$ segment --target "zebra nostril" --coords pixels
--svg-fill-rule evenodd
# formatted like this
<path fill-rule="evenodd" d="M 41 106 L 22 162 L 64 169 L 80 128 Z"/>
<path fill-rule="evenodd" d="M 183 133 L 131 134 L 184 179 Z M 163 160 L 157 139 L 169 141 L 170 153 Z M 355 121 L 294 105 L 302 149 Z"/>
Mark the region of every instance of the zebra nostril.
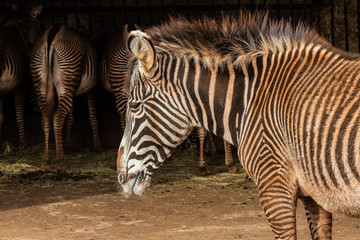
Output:
<path fill-rule="evenodd" d="M 123 179 L 122 175 L 119 173 L 118 176 L 118 181 L 121 185 Z"/>

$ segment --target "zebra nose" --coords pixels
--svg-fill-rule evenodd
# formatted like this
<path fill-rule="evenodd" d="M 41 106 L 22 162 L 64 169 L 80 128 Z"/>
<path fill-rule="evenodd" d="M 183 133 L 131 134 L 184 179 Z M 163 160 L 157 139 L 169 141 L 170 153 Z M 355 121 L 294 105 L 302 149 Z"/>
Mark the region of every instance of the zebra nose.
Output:
<path fill-rule="evenodd" d="M 123 174 L 119 173 L 118 174 L 118 181 L 120 184 L 124 184 L 126 180 L 126 178 L 121 175 Z"/>
<path fill-rule="evenodd" d="M 122 178 L 121 174 L 118 174 L 118 182 L 121 183 L 122 179 Z"/>

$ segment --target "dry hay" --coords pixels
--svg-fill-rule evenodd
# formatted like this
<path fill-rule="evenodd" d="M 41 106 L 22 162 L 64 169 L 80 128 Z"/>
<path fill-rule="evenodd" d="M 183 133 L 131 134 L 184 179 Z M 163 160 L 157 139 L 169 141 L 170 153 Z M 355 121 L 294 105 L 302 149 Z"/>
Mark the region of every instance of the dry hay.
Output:
<path fill-rule="evenodd" d="M 86 150 L 79 152 L 73 152 L 65 156 L 71 167 L 69 171 L 65 173 L 59 173 L 54 170 L 50 171 L 40 171 L 41 159 L 41 155 L 43 150 L 41 145 L 37 145 L 28 147 L 23 151 L 15 150 L 7 145 L 5 152 L 0 155 L 0 171 L 2 176 L 0 176 L 0 184 L 32 183 L 38 181 L 48 181 L 65 180 L 78 181 L 82 179 L 90 181 L 95 180 L 103 182 L 110 181 L 115 183 L 116 177 L 116 150 L 106 150 L 101 153 L 93 152 Z M 53 165 L 56 166 L 53 152 Z"/>
<path fill-rule="evenodd" d="M 42 145 L 37 145 L 28 147 L 24 151 L 15 150 L 9 145 L 8 150 L 0 155 L 0 185 L 6 186 L 20 184 L 36 184 L 47 187 L 52 184 L 58 181 L 92 183 L 90 182 L 112 185 L 117 188 L 116 157 L 117 153 L 115 149 L 107 149 L 100 153 L 87 150 L 73 151 L 65 155 L 71 169 L 65 173 L 59 173 L 54 170 L 48 171 L 40 171 L 42 149 Z M 242 184 L 247 175 L 243 172 L 235 175 L 227 173 L 228 167 L 224 165 L 223 153 L 219 153 L 217 156 L 222 164 L 219 166 L 208 166 L 208 175 L 204 177 L 196 176 L 199 152 L 181 147 L 174 150 L 172 155 L 159 170 L 155 172 L 153 179 L 153 184 L 158 184 L 162 185 L 171 184 L 182 185 L 187 184 L 188 180 L 195 183 L 210 185 L 208 184 L 223 185 Z M 56 166 L 54 158 L 55 153 L 52 150 L 52 163 Z M 207 163 L 210 160 L 206 159 Z"/>

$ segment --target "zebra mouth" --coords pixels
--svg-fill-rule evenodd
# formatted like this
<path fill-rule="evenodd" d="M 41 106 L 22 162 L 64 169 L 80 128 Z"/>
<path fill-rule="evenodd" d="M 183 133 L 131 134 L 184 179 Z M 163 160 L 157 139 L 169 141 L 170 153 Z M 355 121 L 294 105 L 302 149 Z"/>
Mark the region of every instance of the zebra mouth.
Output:
<path fill-rule="evenodd" d="M 132 193 L 133 193 L 139 196 L 143 196 L 144 192 L 145 192 L 146 188 L 150 186 L 151 178 L 150 176 L 144 173 L 144 171 L 140 171 L 133 177 L 128 181 L 124 183 L 123 182 L 121 178 L 121 175 L 119 175 L 119 182 L 120 182 L 123 189 L 124 194 L 128 197 L 132 195 Z"/>

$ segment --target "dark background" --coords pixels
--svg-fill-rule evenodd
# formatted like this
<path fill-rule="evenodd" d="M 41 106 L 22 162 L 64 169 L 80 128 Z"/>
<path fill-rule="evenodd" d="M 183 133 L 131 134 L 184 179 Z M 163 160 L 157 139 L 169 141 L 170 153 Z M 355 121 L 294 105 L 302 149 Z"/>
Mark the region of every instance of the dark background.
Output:
<path fill-rule="evenodd" d="M 359 26 L 360 0 L 319 0 L 315 1 L 303 0 L 244 0 L 227 0 L 156 0 L 146 1 L 138 0 L 134 1 L 118 0 L 71 0 L 48 0 L 46 1 L 36 1 L 44 3 L 44 10 L 41 16 L 43 31 L 55 23 L 62 23 L 73 29 L 87 33 L 89 39 L 97 49 L 99 56 L 101 56 L 102 50 L 108 39 L 117 31 L 121 30 L 126 23 L 135 23 L 145 28 L 165 21 L 170 16 L 180 14 L 190 17 L 200 17 L 205 14 L 216 17 L 223 11 L 228 12 L 244 9 L 252 10 L 261 9 L 268 9 L 272 18 L 290 18 L 294 24 L 300 20 L 305 22 L 314 28 L 334 45 L 348 51 L 358 52 L 360 48 Z M 121 138 L 120 119 L 116 111 L 113 96 L 98 86 L 98 114 L 100 135 L 104 147 L 118 147 Z M 74 114 L 75 120 L 72 130 L 72 147 L 92 147 L 92 136 L 88 116 L 87 102 L 85 97 L 80 97 L 75 100 L 74 107 Z M 6 97 L 4 104 L 5 121 L 3 125 L 1 136 L 3 140 L 14 146 L 18 146 L 18 133 L 15 121 L 15 114 L 12 94 Z M 25 122 L 26 131 L 29 144 L 35 144 L 42 143 L 43 138 L 40 113 L 34 112 L 28 102 L 26 105 Z M 0 5 L 0 15 L 11 9 L 11 0 L 1 0 Z"/>

